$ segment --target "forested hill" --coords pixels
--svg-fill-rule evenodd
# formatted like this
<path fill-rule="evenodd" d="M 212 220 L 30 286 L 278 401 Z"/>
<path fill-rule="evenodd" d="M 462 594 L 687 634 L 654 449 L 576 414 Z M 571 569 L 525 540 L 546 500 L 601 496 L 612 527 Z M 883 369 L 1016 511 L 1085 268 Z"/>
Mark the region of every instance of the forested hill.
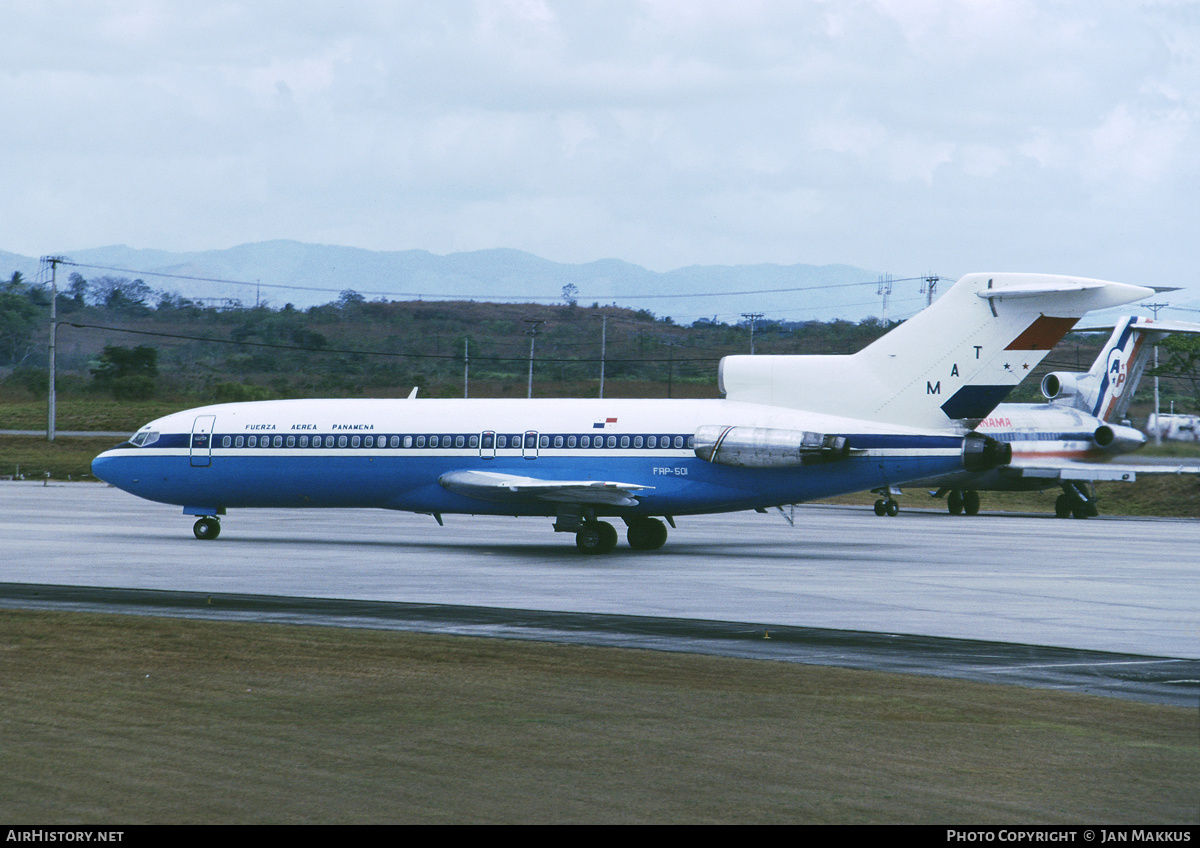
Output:
<path fill-rule="evenodd" d="M 685 326 L 647 311 L 600 305 L 372 300 L 349 288 L 332 301 L 305 309 L 237 306 L 205 303 L 154 290 L 143 281 L 109 276 L 85 278 L 75 271 L 58 296 L 57 360 L 59 394 L 94 394 L 131 400 L 154 398 L 196 402 L 307 396 L 404 396 L 416 385 L 424 396 L 523 397 L 527 394 L 532 345 L 534 396 L 596 397 L 603 366 L 606 397 L 716 397 L 717 367 L 721 356 L 750 352 L 752 340 L 756 353 L 853 353 L 880 336 L 887 328 L 880 320 L 784 322 L 766 320 L 725 322 L 702 319 Z M 10 399 L 46 394 L 48 290 L 17 279 L 0 285 L 0 388 Z M 1064 346 L 1047 360 L 1046 368 L 1087 370 L 1101 339 L 1070 336 Z M 1029 397 L 1036 397 L 1035 378 L 1026 381 Z"/>

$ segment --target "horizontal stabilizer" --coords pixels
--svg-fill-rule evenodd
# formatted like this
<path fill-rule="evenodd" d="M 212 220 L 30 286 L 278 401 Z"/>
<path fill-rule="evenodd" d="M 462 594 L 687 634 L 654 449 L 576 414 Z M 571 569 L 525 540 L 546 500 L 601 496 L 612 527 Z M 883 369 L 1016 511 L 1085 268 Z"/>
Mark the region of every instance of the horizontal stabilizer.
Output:
<path fill-rule="evenodd" d="M 619 482 L 587 480 L 551 480 L 499 473 L 463 470 L 443 474 L 438 481 L 444 488 L 459 494 L 488 501 L 517 503 L 534 501 L 581 504 L 600 504 L 612 506 L 637 506 L 636 495 L 655 487 Z"/>

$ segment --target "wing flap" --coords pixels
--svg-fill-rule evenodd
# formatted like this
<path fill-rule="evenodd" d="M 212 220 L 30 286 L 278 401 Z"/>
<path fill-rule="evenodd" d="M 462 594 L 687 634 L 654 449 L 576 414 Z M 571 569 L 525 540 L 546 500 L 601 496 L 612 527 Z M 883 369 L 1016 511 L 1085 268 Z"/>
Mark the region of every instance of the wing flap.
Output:
<path fill-rule="evenodd" d="M 463 470 L 443 474 L 439 479 L 440 485 L 449 490 L 466 496 L 494 502 L 522 502 L 541 501 L 558 503 L 595 504 L 614 506 L 635 506 L 639 495 L 655 487 L 612 481 L 580 480 L 552 480 L 499 473 Z"/>

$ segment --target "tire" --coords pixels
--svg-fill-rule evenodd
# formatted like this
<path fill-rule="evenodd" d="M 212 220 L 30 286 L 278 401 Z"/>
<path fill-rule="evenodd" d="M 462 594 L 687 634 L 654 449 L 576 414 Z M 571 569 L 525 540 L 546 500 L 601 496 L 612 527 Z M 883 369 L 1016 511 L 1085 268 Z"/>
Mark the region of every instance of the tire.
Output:
<path fill-rule="evenodd" d="M 885 511 L 887 516 L 894 517 L 898 515 L 900 508 L 898 501 L 890 499 L 885 502 Z"/>
<path fill-rule="evenodd" d="M 968 490 L 963 493 L 963 509 L 966 515 L 971 516 L 978 515 L 980 508 L 980 497 L 978 491 L 972 490 Z"/>
<path fill-rule="evenodd" d="M 1067 518 L 1071 517 L 1073 509 L 1073 499 L 1065 493 L 1058 496 L 1055 503 L 1055 516 L 1058 518 Z"/>
<path fill-rule="evenodd" d="M 219 520 L 213 517 L 202 517 L 195 522 L 193 529 L 194 534 L 197 539 L 204 540 L 214 540 L 220 535 L 220 525 Z"/>
<path fill-rule="evenodd" d="M 652 518 L 643 518 L 632 521 L 629 525 L 627 531 L 627 539 L 630 547 L 636 550 L 659 550 L 665 543 L 668 535 L 666 527 L 660 520 Z"/>
<path fill-rule="evenodd" d="M 883 499 L 878 499 L 874 505 L 874 511 L 877 516 L 885 516 L 887 508 L 886 503 Z"/>
<path fill-rule="evenodd" d="M 602 554 L 610 552 L 614 549 L 617 543 L 617 533 L 614 527 L 606 522 L 595 522 L 584 526 L 576 535 L 576 544 L 578 549 L 589 554 Z"/>
<path fill-rule="evenodd" d="M 963 493 L 959 490 L 951 490 L 947 496 L 947 506 L 948 512 L 952 515 L 958 515 L 962 514 L 964 506 Z"/>

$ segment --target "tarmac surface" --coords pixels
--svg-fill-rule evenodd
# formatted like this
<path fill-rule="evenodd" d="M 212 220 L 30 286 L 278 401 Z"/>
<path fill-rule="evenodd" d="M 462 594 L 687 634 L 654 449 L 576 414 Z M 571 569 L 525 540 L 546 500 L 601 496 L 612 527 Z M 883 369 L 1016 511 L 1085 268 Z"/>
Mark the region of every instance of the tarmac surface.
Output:
<path fill-rule="evenodd" d="M 896 518 L 877 518 L 868 507 L 795 507 L 793 527 L 777 513 L 682 517 L 662 551 L 638 553 L 623 544 L 606 557 L 577 553 L 572 534 L 553 534 L 550 520 L 446 515 L 443 528 L 431 517 L 371 510 L 238 510 L 223 518 L 219 540 L 197 541 L 179 508 L 146 502 L 99 483 L 0 482 L 0 607 L 75 609 L 400 629 L 691 651 L 1018 683 L 1196 707 L 1200 696 L 1200 521 L 1103 517 L 1083 521 L 1009 514 L 951 517 L 943 511 L 906 509 Z"/>

